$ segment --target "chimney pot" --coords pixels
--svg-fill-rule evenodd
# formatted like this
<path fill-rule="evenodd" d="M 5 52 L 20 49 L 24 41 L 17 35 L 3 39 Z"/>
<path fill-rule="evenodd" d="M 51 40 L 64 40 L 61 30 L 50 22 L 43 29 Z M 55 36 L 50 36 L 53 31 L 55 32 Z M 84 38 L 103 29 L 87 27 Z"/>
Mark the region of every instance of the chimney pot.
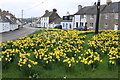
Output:
<path fill-rule="evenodd" d="M 57 12 L 57 9 L 53 9 L 53 12 Z"/>
<path fill-rule="evenodd" d="M 78 12 L 81 8 L 82 10 L 82 5 L 78 5 Z"/>
<path fill-rule="evenodd" d="M 50 11 L 46 10 L 45 13 L 48 13 Z"/>
<path fill-rule="evenodd" d="M 113 2 L 111 1 L 113 0 L 106 0 L 106 4 L 108 5 Z"/>

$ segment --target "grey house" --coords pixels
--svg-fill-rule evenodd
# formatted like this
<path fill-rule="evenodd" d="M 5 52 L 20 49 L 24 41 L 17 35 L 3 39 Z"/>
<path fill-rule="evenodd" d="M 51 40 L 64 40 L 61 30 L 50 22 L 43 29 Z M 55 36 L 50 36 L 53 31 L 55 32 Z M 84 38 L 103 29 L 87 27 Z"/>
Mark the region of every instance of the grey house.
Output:
<path fill-rule="evenodd" d="M 104 29 L 107 30 L 111 29 L 114 30 L 118 30 L 118 26 L 119 24 L 117 23 L 120 23 L 119 19 L 118 21 L 120 12 L 119 6 L 120 8 L 119 4 L 120 6 L 120 2 L 113 2 L 115 3 L 109 2 L 111 3 L 107 3 L 107 6 L 106 4 L 104 8 L 102 12 L 101 10 L 100 19 L 101 17 L 100 22 L 100 29 Z"/>
<path fill-rule="evenodd" d="M 80 21 L 79 25 L 75 26 L 77 27 L 80 26 L 87 26 L 87 28 L 91 29 L 95 29 L 96 19 L 97 10 L 97 6 L 96 3 L 92 6 L 82 7 L 84 8 L 80 9 L 77 13 L 74 14 L 76 15 L 80 15 Z M 101 5 L 100 11 L 102 11 L 103 10 L 105 5 Z M 76 24 L 77 24 L 77 23 L 76 22 Z"/>
<path fill-rule="evenodd" d="M 107 30 L 111 29 L 113 30 L 117 30 L 120 28 L 117 26 L 120 26 L 120 19 L 119 21 L 120 13 L 120 9 L 119 5 L 120 7 L 120 2 L 114 2 L 113 4 L 111 0 L 107 0 L 106 3 L 106 4 L 100 6 L 100 23 L 99 27 L 100 25 L 99 29 L 101 30 L 105 29 L 103 30 Z M 74 14 L 75 18 L 73 24 L 74 22 L 74 27 L 85 26 L 87 26 L 87 28 L 94 30 L 96 25 L 96 21 L 97 7 L 96 3 L 92 6 L 87 6 L 80 9 L 79 9 L 77 13 Z M 77 19 L 76 17 L 77 14 Z"/>

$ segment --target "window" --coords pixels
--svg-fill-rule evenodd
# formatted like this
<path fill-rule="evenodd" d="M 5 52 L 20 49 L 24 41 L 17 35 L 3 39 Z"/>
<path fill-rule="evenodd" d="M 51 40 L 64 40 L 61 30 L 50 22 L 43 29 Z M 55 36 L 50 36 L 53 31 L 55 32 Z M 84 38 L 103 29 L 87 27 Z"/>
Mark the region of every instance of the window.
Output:
<path fill-rule="evenodd" d="M 118 13 L 115 13 L 114 15 L 116 20 L 117 18 L 118 20 Z"/>
<path fill-rule="evenodd" d="M 80 27 L 82 25 L 81 21 L 80 23 Z"/>
<path fill-rule="evenodd" d="M 90 27 L 93 27 L 93 23 L 90 23 Z"/>
<path fill-rule="evenodd" d="M 115 24 L 114 26 L 114 30 L 118 30 L 118 24 Z"/>
<path fill-rule="evenodd" d="M 70 16 L 69 19 L 72 20 L 72 16 Z"/>
<path fill-rule="evenodd" d="M 70 23 L 70 28 L 71 30 L 72 26 Z"/>
<path fill-rule="evenodd" d="M 105 19 L 108 19 L 109 16 L 106 12 L 105 17 Z"/>
<path fill-rule="evenodd" d="M 80 26 L 83 26 L 83 22 L 80 22 Z"/>
<path fill-rule="evenodd" d="M 64 23 L 63 22 L 63 27 L 65 27 Z"/>
<path fill-rule="evenodd" d="M 66 29 L 68 29 L 68 24 L 66 22 Z"/>
<path fill-rule="evenodd" d="M 85 26 L 87 26 L 87 22 L 86 21 Z"/>
<path fill-rule="evenodd" d="M 94 19 L 94 15 L 90 15 L 90 19 Z"/>
<path fill-rule="evenodd" d="M 68 18 L 69 17 L 65 16 L 64 15 L 63 20 L 68 20 Z"/>
<path fill-rule="evenodd" d="M 108 28 L 108 24 L 106 23 L 105 25 L 105 29 L 107 29 Z"/>
<path fill-rule="evenodd" d="M 84 18 L 84 15 L 82 15 L 81 18 Z"/>

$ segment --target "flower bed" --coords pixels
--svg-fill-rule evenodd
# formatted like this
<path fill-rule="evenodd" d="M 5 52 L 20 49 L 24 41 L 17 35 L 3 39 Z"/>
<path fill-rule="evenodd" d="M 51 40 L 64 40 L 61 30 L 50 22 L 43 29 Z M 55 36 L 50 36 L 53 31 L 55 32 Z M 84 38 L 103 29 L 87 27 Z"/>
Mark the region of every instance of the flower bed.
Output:
<path fill-rule="evenodd" d="M 9 64 L 14 63 L 16 64 L 16 67 L 18 67 L 20 71 L 24 71 L 28 76 L 36 77 L 33 75 L 37 75 L 37 70 L 35 70 L 35 68 L 37 65 L 42 66 L 46 69 L 50 69 L 50 67 L 54 64 L 59 64 L 61 63 L 63 67 L 69 68 L 73 68 L 78 64 L 84 65 L 85 67 L 89 66 L 91 70 L 92 69 L 93 69 L 100 65 L 99 64 L 103 62 L 103 57 L 107 56 L 109 57 L 108 66 L 108 67 L 115 66 L 119 61 L 120 57 L 120 53 L 117 52 L 120 51 L 120 48 L 118 47 L 119 33 L 116 31 L 108 30 L 110 31 L 100 31 L 102 32 L 97 35 L 95 35 L 90 39 L 92 40 L 88 40 L 88 44 L 87 42 L 89 48 L 86 50 L 85 51 L 83 45 L 86 44 L 85 41 L 87 34 L 90 34 L 94 32 L 92 31 L 82 31 L 82 32 L 74 30 L 59 30 L 55 29 L 57 30 L 42 30 L 43 32 L 39 34 L 31 34 L 31 35 L 20 38 L 18 40 L 12 41 L 8 41 L 4 43 L 2 43 L 2 51 L 1 53 L 2 55 L 0 59 L 3 63 L 3 68 L 7 69 L 9 66 Z"/>

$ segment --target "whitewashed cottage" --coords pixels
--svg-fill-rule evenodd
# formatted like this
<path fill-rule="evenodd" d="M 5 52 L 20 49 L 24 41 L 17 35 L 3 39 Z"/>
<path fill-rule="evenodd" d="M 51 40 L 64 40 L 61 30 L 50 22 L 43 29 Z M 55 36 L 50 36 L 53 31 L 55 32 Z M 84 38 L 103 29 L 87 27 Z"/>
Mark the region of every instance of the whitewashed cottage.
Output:
<path fill-rule="evenodd" d="M 17 20 L 15 17 L 15 16 L 12 15 L 12 14 L 7 11 L 3 10 L 3 12 L 0 8 L 0 33 L 9 31 L 18 29 L 18 25 Z"/>
<path fill-rule="evenodd" d="M 58 14 L 56 9 L 52 9 L 54 10 L 50 12 L 47 10 L 46 10 L 44 15 L 42 16 L 40 21 L 41 25 L 41 27 L 48 28 L 46 29 L 50 28 L 53 28 L 58 25 L 60 25 L 61 20 L 62 20 L 60 16 Z"/>
<path fill-rule="evenodd" d="M 74 15 L 66 15 L 68 16 L 63 16 L 63 20 L 61 21 L 62 29 L 73 29 L 73 19 Z"/>

